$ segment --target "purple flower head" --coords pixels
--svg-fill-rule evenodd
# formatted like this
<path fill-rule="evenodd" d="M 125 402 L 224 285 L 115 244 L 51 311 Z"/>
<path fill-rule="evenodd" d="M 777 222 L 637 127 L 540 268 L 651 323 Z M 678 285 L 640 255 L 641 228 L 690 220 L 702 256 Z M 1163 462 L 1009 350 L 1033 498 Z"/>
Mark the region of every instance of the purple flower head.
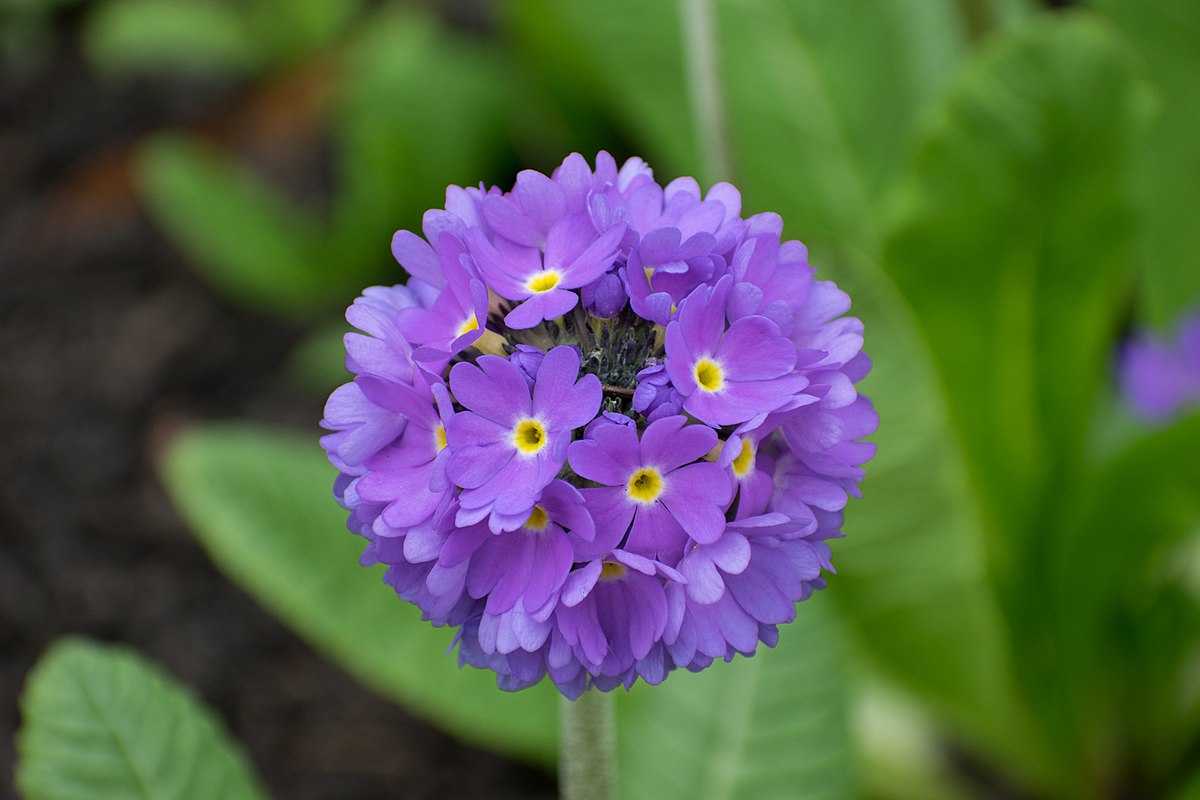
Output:
<path fill-rule="evenodd" d="M 718 183 L 706 192 L 690 177 L 660 185 L 644 161 L 598 154 L 593 165 L 574 153 L 548 175 L 524 170 L 511 189 L 448 187 L 445 207 L 425 213 L 420 235 L 401 230 L 393 239 L 393 255 L 410 276 L 407 286 L 367 289 L 346 314 L 360 332 L 346 335 L 346 366 L 355 378 L 333 392 L 325 408 L 323 445 L 339 473 L 333 489 L 353 531 L 367 540 L 362 562 L 386 564 L 385 581 L 432 624 L 454 627 L 459 663 L 494 671 L 500 688 L 515 691 L 549 679 L 564 696 L 664 680 L 674 668 L 696 670 L 777 643 L 780 628 L 832 570 L 830 541 L 842 535 L 843 509 L 858 494 L 878 417 L 856 385 L 870 370 L 860 320 L 847 316 L 849 297 L 831 283 L 818 280 L 802 243 L 781 240 L 783 221 L 770 212 L 742 218 L 742 197 L 733 186 Z"/>
<path fill-rule="evenodd" d="M 1122 390 L 1127 402 L 1136 415 L 1148 421 L 1162 423 L 1178 415 L 1188 408 L 1200 404 L 1200 313 L 1194 313 L 1183 321 L 1174 340 L 1158 338 L 1146 332 L 1139 333 L 1125 344 L 1121 357 L 1119 375 Z"/>

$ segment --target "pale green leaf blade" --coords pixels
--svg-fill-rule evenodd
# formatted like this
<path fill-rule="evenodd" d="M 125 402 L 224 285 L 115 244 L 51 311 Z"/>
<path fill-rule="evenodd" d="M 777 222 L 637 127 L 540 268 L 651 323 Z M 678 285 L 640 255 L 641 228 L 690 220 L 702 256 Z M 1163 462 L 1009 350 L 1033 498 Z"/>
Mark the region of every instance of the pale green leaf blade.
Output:
<path fill-rule="evenodd" d="M 358 562 L 364 542 L 345 529 L 345 514 L 332 499 L 333 468 L 328 465 L 315 439 L 246 426 L 218 425 L 188 431 L 172 444 L 162 472 L 171 496 L 219 567 L 279 618 L 367 685 L 464 739 L 544 763 L 552 763 L 555 751 L 555 691 L 545 684 L 512 695 L 497 689 L 493 673 L 458 667 L 455 657 L 446 654 L 453 632 L 421 622 L 416 608 L 402 601 L 382 581 L 383 567 L 363 568 Z"/>
<path fill-rule="evenodd" d="M 1133 221 L 1126 185 L 1129 158 L 1139 130 L 1140 91 L 1125 53 L 1109 31 L 1086 17 L 1069 15 L 1029 26 L 989 47 L 956 84 L 924 138 L 883 262 L 913 308 L 935 361 L 989 538 L 989 567 L 1021 658 L 1008 661 L 1024 703 L 1014 705 L 1015 714 L 1035 713 L 1040 731 L 990 738 L 991 749 L 1049 790 L 1060 791 L 1079 779 L 1083 765 L 1064 717 L 1044 616 L 1047 592 L 1042 543 L 1056 535 L 1055 501 L 1085 478 L 1085 445 L 1129 282 L 1128 257 Z M 1021 746 L 1034 758 L 1012 758 Z"/>
<path fill-rule="evenodd" d="M 965 52 L 966 26 L 953 2 L 941 0 L 868 0 L 856 3 L 830 3 L 819 0 L 727 0 L 722 6 L 722 53 L 740 186 L 759 208 L 777 211 L 810 244 L 824 240 L 823 227 L 841 243 L 864 248 L 870 245 L 885 192 L 903 166 L 919 113 L 937 96 Z"/>
<path fill-rule="evenodd" d="M 312 222 L 256 177 L 211 146 L 175 134 L 160 134 L 150 140 L 139 155 L 138 176 L 142 193 L 153 216 L 211 282 L 237 300 L 261 309 L 292 314 L 304 314 L 329 303 L 328 287 L 352 279 L 341 270 L 332 270 L 328 264 L 314 263 Z"/>
<path fill-rule="evenodd" d="M 852 312 L 866 322 L 866 346 L 875 366 L 859 387 L 873 402 L 880 417 L 880 428 L 872 437 L 878 454 L 867 464 L 862 498 L 847 507 L 844 538 L 831 544 L 838 574 L 830 579 L 830 592 L 869 659 L 891 680 L 916 696 L 962 737 L 1028 776 L 1030 782 L 1052 782 L 1054 766 L 1017 694 L 1013 678 L 1013 655 L 988 570 L 979 505 L 966 479 L 963 455 L 948 428 L 944 403 L 930 357 L 911 312 L 899 298 L 887 277 L 863 257 L 847 256 L 838 262 L 841 284 L 855 300 Z"/>
<path fill-rule="evenodd" d="M 858 796 L 857 767 L 849 734 L 847 655 L 839 622 L 828 599 L 819 595 L 799 606 L 796 621 L 782 628 L 777 648 L 764 648 L 754 657 L 718 663 L 698 673 L 675 672 L 658 687 L 636 686 L 627 697 L 618 697 L 620 796 L 626 800 L 655 800 L 672 796 L 697 800 L 846 799 Z"/>
<path fill-rule="evenodd" d="M 31 672 L 21 702 L 24 723 L 16 735 L 18 752 L 17 785 L 25 800 L 177 800 L 254 800 L 265 796 L 245 757 L 229 739 L 217 719 L 187 689 L 130 650 L 68 638 L 51 646 Z"/>
<path fill-rule="evenodd" d="M 899 219 L 887 245 L 885 265 L 916 312 L 946 387 L 950 414 L 962 441 L 992 529 L 1023 537 L 1034 535 L 1044 488 L 1068 483 L 1078 470 L 1130 279 L 1128 251 L 1134 224 L 1127 189 L 1129 157 L 1139 129 L 1140 94 L 1125 53 L 1108 30 L 1085 17 L 1067 17 L 1032 25 L 989 48 L 955 87 L 923 140 Z"/>
<path fill-rule="evenodd" d="M 805 0 L 726 0 L 717 5 L 719 72 L 734 162 L 732 176 L 696 176 L 706 180 L 733 179 L 742 190 L 750 211 L 776 210 L 811 243 L 840 242 L 873 248 L 879 189 L 890 181 L 919 111 L 935 94 L 964 48 L 965 27 L 953 3 L 946 0 L 874 0 L 852 4 Z M 679 4 L 620 0 L 616 3 L 552 3 L 545 0 L 525 0 L 518 22 L 539 32 L 529 37 L 542 44 L 541 55 L 559 68 L 574 68 L 625 124 L 663 178 L 695 171 L 699 163 L 683 61 Z"/>

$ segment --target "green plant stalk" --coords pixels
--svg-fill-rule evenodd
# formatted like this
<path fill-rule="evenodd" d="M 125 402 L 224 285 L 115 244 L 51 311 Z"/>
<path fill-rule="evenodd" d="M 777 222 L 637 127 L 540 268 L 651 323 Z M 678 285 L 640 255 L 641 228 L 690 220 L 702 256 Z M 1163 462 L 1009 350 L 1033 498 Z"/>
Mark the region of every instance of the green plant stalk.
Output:
<path fill-rule="evenodd" d="M 615 719 L 612 693 L 588 688 L 575 701 L 560 698 L 559 727 L 559 783 L 561 800 L 615 800 Z"/>
<path fill-rule="evenodd" d="M 733 179 L 731 158 L 718 71 L 718 52 L 714 23 L 714 10 L 712 0 L 679 0 L 679 7 L 685 57 L 685 70 L 693 112 L 693 122 L 698 138 L 701 166 L 707 182 Z"/>

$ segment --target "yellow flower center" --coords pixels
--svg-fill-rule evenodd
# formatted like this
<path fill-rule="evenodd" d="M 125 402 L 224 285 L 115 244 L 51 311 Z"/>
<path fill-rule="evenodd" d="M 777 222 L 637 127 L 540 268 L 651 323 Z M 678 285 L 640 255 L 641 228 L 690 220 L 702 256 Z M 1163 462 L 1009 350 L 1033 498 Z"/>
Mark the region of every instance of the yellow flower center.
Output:
<path fill-rule="evenodd" d="M 537 532 L 543 531 L 547 526 L 549 521 L 549 517 L 546 511 L 540 506 L 535 505 L 524 525 L 525 528 Z"/>
<path fill-rule="evenodd" d="M 549 291 L 555 288 L 559 283 L 561 279 L 560 273 L 556 270 L 545 270 L 534 275 L 527 281 L 527 288 L 534 293 L 541 293 Z"/>
<path fill-rule="evenodd" d="M 641 504 L 649 504 L 654 502 L 662 495 L 664 488 L 664 481 L 660 472 L 652 467 L 645 467 L 633 473 L 627 484 L 627 496 L 632 500 Z"/>
<path fill-rule="evenodd" d="M 735 475 L 739 478 L 745 478 L 752 470 L 755 463 L 755 449 L 748 439 L 742 439 L 742 444 L 740 453 L 736 456 L 732 463 L 732 468 Z"/>
<path fill-rule="evenodd" d="M 518 422 L 513 432 L 513 444 L 519 452 L 526 455 L 534 455 L 544 448 L 547 443 L 547 435 L 544 427 L 538 420 L 531 418 L 525 418 Z"/>
<path fill-rule="evenodd" d="M 620 563 L 608 562 L 603 562 L 599 579 L 602 581 L 619 579 L 626 574 L 626 567 Z"/>
<path fill-rule="evenodd" d="M 457 331 L 456 336 L 461 336 L 467 333 L 478 329 L 479 325 L 478 318 L 473 312 L 460 326 Z"/>
<path fill-rule="evenodd" d="M 722 388 L 724 381 L 722 368 L 718 363 L 707 358 L 700 358 L 694 366 L 694 377 L 697 384 L 700 389 L 707 392 L 716 392 Z"/>
<path fill-rule="evenodd" d="M 436 449 L 439 452 L 447 446 L 447 441 L 445 427 L 440 423 L 436 425 L 434 432 L 434 438 Z"/>

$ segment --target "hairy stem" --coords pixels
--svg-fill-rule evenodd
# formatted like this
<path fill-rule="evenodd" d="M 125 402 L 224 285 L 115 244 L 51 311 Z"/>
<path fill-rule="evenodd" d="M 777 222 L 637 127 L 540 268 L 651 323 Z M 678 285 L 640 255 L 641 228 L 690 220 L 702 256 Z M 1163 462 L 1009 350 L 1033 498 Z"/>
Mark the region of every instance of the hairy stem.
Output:
<path fill-rule="evenodd" d="M 561 800 L 615 800 L 615 725 L 612 693 L 589 689 L 573 702 L 560 697 L 559 783 Z"/>

